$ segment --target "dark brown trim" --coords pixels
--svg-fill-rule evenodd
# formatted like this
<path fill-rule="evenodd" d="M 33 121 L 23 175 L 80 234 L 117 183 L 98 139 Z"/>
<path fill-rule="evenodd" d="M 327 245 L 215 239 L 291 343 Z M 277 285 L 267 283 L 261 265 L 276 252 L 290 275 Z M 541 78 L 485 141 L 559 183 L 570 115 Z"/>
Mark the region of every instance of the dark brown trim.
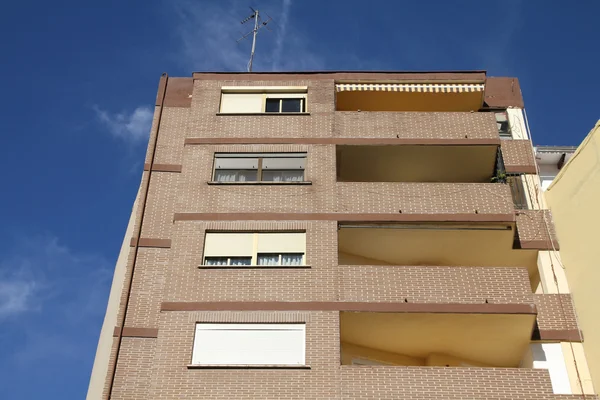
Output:
<path fill-rule="evenodd" d="M 547 240 L 516 240 L 514 244 L 514 248 L 519 249 L 530 249 L 547 250 L 551 250 L 555 249 L 559 251 L 560 247 L 556 240 L 554 240 L 554 249 L 551 243 Z"/>
<path fill-rule="evenodd" d="M 557 164 L 557 168 L 560 170 L 564 166 L 566 158 L 566 153 L 563 153 L 560 157 L 560 158 Z"/>
<path fill-rule="evenodd" d="M 539 340 L 555 340 L 575 342 L 582 342 L 583 338 L 579 330 L 573 329 L 568 330 L 542 330 L 538 331 L 539 333 Z"/>
<path fill-rule="evenodd" d="M 152 171 L 161 172 L 176 172 L 180 173 L 182 170 L 182 165 L 178 164 L 153 164 L 152 169 Z M 149 171 L 150 167 L 149 163 L 144 164 L 144 171 Z"/>
<path fill-rule="evenodd" d="M 505 165 L 505 171 L 508 173 L 514 173 L 533 174 L 537 174 L 537 170 L 535 165 Z"/>
<path fill-rule="evenodd" d="M 303 186 L 308 185 L 312 185 L 312 181 L 282 181 L 278 182 L 272 181 L 237 181 L 233 182 L 215 181 L 208 181 L 207 183 L 208 185 L 241 186 L 247 185 L 270 186 L 275 186 L 298 185 Z"/>
<path fill-rule="evenodd" d="M 384 312 L 407 313 L 445 313 L 488 314 L 537 314 L 537 310 L 534 304 L 450 304 L 428 303 L 394 303 L 388 302 L 384 303 L 366 302 L 162 302 L 160 311 L 332 311 L 355 312 Z"/>
<path fill-rule="evenodd" d="M 135 247 L 137 242 L 138 247 L 162 248 L 171 248 L 171 239 L 167 239 L 145 238 L 140 238 L 138 243 L 136 238 L 131 238 L 130 247 Z"/>
<path fill-rule="evenodd" d="M 254 81 L 258 80 L 263 81 L 278 81 L 283 80 L 287 81 L 300 80 L 371 80 L 379 81 L 388 80 L 398 82 L 432 82 L 436 81 L 445 82 L 457 82 L 484 83 L 486 80 L 486 72 L 482 70 L 476 70 L 474 71 L 322 71 L 300 72 L 281 72 L 273 73 L 265 72 L 261 73 L 231 72 L 194 72 L 192 75 L 194 80 L 218 80 L 237 81 L 241 80 Z"/>
<path fill-rule="evenodd" d="M 472 139 L 433 139 L 411 138 L 288 138 L 280 137 L 246 138 L 223 137 L 221 138 L 185 138 L 184 145 L 239 144 L 294 144 L 317 145 L 430 145 L 449 146 L 492 145 L 501 145 L 500 138 Z"/>
<path fill-rule="evenodd" d="M 235 369 L 233 370 L 242 369 L 283 369 L 306 370 L 310 370 L 312 366 L 306 365 L 196 365 L 192 364 L 187 366 L 188 369 Z"/>
<path fill-rule="evenodd" d="M 127 327 L 123 328 L 122 333 L 120 327 L 115 327 L 114 330 L 113 337 L 118 337 L 120 333 L 122 337 L 128 337 L 151 338 L 158 338 L 158 328 L 145 328 Z"/>
<path fill-rule="evenodd" d="M 302 221 L 321 220 L 330 221 L 353 222 L 357 221 L 364 222 L 380 222 L 384 221 L 397 222 L 513 222 L 516 220 L 514 214 L 439 214 L 409 214 L 405 213 L 389 214 L 367 214 L 323 213 L 174 213 L 174 221 L 194 221 L 198 220 L 221 221 L 244 221 L 253 220 L 270 221 L 289 220 Z"/>

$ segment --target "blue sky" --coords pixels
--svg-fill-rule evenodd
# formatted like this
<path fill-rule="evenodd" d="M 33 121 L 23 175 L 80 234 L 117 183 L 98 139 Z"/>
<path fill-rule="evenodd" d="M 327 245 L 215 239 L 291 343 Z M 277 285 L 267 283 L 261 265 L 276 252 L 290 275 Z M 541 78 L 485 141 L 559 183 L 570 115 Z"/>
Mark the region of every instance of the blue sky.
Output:
<path fill-rule="evenodd" d="M 539 0 L 494 2 L 470 1 L 318 1 L 176 0 L 166 1 L 139 0 L 91 2 L 26 0 L 4 4 L 0 14 L 2 95 L 0 101 L 2 141 L 0 163 L 2 182 L 0 238 L 0 391 L 5 399 L 38 399 L 42 389 L 45 399 L 81 399 L 85 394 L 115 262 L 139 180 L 158 79 L 164 70 L 172 76 L 189 76 L 193 70 L 244 70 L 251 43 L 235 44 L 246 28 L 238 23 L 249 14 L 248 4 L 266 11 L 274 18 L 273 31 L 260 33 L 254 71 L 281 70 L 425 70 L 486 69 L 491 76 L 519 76 L 535 144 L 578 145 L 600 116 L 599 29 L 600 2 L 590 0 L 574 2 Z"/>

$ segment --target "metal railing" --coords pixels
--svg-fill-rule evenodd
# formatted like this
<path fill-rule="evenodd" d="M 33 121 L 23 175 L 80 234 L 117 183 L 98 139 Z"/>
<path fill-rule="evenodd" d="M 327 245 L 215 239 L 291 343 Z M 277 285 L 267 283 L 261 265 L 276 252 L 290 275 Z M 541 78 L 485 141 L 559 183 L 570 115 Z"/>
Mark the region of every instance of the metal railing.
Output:
<path fill-rule="evenodd" d="M 506 178 L 506 182 L 509 186 L 511 190 L 512 197 L 514 205 L 516 209 L 528 209 L 527 195 L 525 189 L 523 182 L 523 178 L 522 174 L 507 174 Z"/>

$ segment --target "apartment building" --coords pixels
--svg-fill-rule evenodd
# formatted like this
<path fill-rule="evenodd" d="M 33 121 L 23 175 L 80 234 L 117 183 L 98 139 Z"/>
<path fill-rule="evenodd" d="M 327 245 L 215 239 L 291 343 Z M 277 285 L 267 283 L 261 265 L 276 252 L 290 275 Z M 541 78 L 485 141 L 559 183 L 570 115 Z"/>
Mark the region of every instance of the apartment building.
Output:
<path fill-rule="evenodd" d="M 536 147 L 536 153 L 545 200 L 554 217 L 557 234 L 561 244 L 559 266 L 569 280 L 563 284 L 573 296 L 581 329 L 585 332 L 584 350 L 587 357 L 592 381 L 596 388 L 600 387 L 600 337 L 598 311 L 600 296 L 596 286 L 600 279 L 600 272 L 597 261 L 600 257 L 599 236 L 596 230 L 600 223 L 600 213 L 598 209 L 600 202 L 600 165 L 598 161 L 600 152 L 600 122 L 599 120 L 579 147 L 550 146 Z"/>
<path fill-rule="evenodd" d="M 591 383 L 579 325 L 564 275 L 555 262 L 559 248 L 550 211 L 545 210 L 518 79 L 487 77 L 484 71 L 428 72 L 337 72 L 249 73 L 195 73 L 189 78 L 161 77 L 144 172 L 118 262 L 90 383 L 89 399 L 597 399 Z"/>

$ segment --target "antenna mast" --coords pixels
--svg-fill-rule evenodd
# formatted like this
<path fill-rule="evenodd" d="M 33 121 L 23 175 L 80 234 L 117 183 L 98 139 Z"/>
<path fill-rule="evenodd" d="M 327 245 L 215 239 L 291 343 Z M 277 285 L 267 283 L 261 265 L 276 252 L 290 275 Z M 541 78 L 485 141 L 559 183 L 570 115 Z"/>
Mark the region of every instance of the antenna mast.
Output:
<path fill-rule="evenodd" d="M 245 34 L 239 39 L 237 41 L 238 43 L 242 40 L 246 39 L 251 33 L 253 37 L 250 59 L 248 63 L 247 68 L 248 72 L 252 72 L 253 61 L 255 53 L 256 43 L 257 34 L 260 28 L 265 27 L 270 31 L 269 27 L 266 25 L 273 19 L 267 15 L 269 17 L 267 21 L 261 22 L 259 10 L 255 10 L 251 7 L 253 14 L 241 21 L 241 25 L 254 19 L 254 28 L 249 32 Z"/>

